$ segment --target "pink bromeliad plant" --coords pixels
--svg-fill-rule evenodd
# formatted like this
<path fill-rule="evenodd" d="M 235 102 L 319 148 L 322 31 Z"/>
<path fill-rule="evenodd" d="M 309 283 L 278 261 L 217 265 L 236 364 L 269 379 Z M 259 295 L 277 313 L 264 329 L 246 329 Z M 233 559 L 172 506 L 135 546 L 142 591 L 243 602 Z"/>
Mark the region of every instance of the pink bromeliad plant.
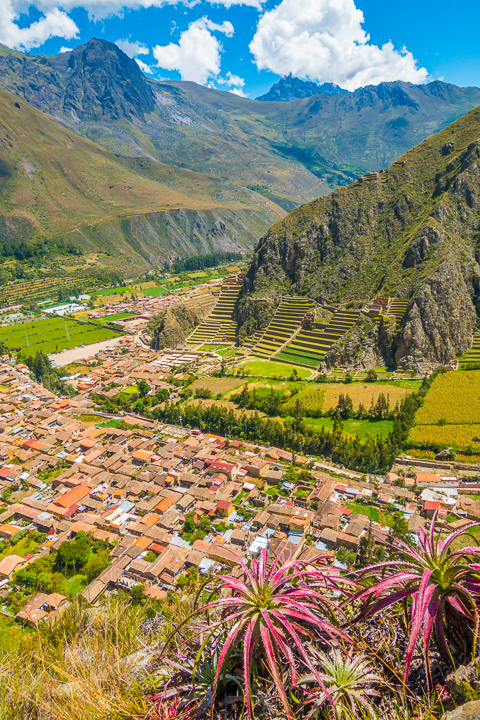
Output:
<path fill-rule="evenodd" d="M 440 531 L 435 536 L 435 514 L 428 535 L 422 528 L 418 532 L 418 546 L 413 547 L 400 540 L 394 540 L 390 547 L 395 551 L 394 559 L 354 572 L 356 580 L 369 583 L 368 587 L 357 592 L 347 600 L 345 604 L 363 600 L 365 605 L 356 620 L 365 619 L 397 603 L 410 604 L 410 633 L 405 658 L 403 683 L 407 683 L 411 663 L 417 642 L 422 641 L 428 678 L 431 683 L 428 649 L 433 635 L 441 652 L 452 661 L 451 649 L 466 652 L 468 644 L 475 653 L 479 627 L 480 580 L 480 565 L 473 560 L 480 555 L 480 547 L 466 547 L 455 549 L 454 542 L 467 535 L 469 530 L 480 523 L 473 523 L 443 539 Z"/>
<path fill-rule="evenodd" d="M 338 608 L 334 601 L 318 590 L 322 587 L 335 591 L 343 581 L 338 573 L 330 568 L 314 569 L 310 561 L 308 569 L 306 563 L 293 560 L 284 562 L 281 555 L 267 563 L 267 552 L 265 548 L 257 560 L 252 560 L 247 564 L 238 556 L 238 561 L 243 571 L 243 579 L 237 579 L 228 575 L 219 577 L 216 589 L 222 597 L 209 601 L 195 612 L 207 613 L 209 621 L 209 633 L 203 644 L 207 646 L 214 634 L 223 631 L 225 635 L 218 660 L 212 691 L 213 698 L 230 654 L 239 648 L 242 649 L 245 690 L 245 701 L 249 718 L 253 717 L 251 670 L 256 650 L 261 655 L 274 682 L 288 718 L 294 717 L 288 701 L 285 686 L 284 669 L 289 669 L 293 685 L 297 684 L 298 657 L 322 686 L 323 681 L 305 648 L 308 641 L 323 639 L 328 644 L 337 646 L 340 641 L 349 642 L 349 637 L 338 625 L 336 615 Z"/>

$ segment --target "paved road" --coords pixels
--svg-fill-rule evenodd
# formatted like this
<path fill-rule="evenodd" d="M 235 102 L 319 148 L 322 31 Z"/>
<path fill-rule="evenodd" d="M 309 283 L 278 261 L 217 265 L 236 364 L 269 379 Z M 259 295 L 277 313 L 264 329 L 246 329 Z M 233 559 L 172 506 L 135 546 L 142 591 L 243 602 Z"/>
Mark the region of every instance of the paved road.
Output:
<path fill-rule="evenodd" d="M 50 354 L 50 360 L 60 366 L 64 366 L 73 362 L 77 362 L 92 356 L 102 350 L 115 347 L 123 338 L 118 337 L 112 339 L 77 348 L 54 354 Z"/>

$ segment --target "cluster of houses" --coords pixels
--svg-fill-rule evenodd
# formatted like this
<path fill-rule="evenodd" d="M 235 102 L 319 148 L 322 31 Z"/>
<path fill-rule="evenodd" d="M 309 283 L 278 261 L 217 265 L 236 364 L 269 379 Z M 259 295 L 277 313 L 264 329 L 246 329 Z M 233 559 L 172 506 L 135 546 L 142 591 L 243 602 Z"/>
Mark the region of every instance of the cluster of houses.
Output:
<path fill-rule="evenodd" d="M 454 529 L 480 516 L 480 502 L 469 498 L 461 481 L 450 474 L 443 476 L 425 473 L 403 478 L 392 472 L 383 477 L 365 477 L 273 447 L 260 447 L 203 432 L 124 415 L 121 429 L 103 413 L 96 413 L 89 393 L 115 383 L 115 391 L 146 379 L 152 391 L 169 386 L 159 353 L 133 346 L 125 352 L 121 348 L 105 351 L 90 372 L 93 383 L 79 382 L 77 396 L 63 400 L 32 380 L 26 366 L 0 365 L 0 602 L 7 602 L 17 572 L 83 532 L 108 543 L 110 564 L 81 592 L 86 602 L 93 604 L 117 587 L 127 590 L 142 582 L 149 597 L 163 599 L 193 567 L 202 575 L 239 571 L 240 560 L 266 549 L 277 554 L 283 550 L 303 560 L 321 555 L 325 562 L 337 563 L 336 552 L 340 547 L 356 553 L 362 536 L 371 529 L 377 544 L 389 543 L 388 513 L 395 509 L 405 517 L 412 532 L 435 514 Z M 69 599 L 57 593 L 39 593 L 16 614 L 18 619 L 33 625 L 68 608 Z M 39 530 L 45 538 L 31 555 L 15 554 L 15 542 L 29 529 Z M 184 524 L 189 517 L 207 529 L 200 537 L 185 536 Z M 287 471 L 295 460 L 297 468 L 308 467 L 310 476 L 296 482 Z M 379 521 L 371 522 L 363 507 L 375 508 Z"/>

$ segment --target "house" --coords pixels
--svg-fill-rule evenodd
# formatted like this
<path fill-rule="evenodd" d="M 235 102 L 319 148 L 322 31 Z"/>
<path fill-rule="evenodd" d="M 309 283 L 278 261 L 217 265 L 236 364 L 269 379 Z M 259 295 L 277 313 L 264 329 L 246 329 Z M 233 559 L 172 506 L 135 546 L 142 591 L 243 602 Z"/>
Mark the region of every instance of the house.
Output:
<path fill-rule="evenodd" d="M 359 538 L 344 532 L 338 533 L 337 542 L 338 547 L 344 547 L 349 550 L 356 552 L 358 548 L 359 544 Z"/>
<path fill-rule="evenodd" d="M 467 497 L 461 496 L 458 500 L 456 506 L 457 513 L 458 511 L 465 515 L 469 520 L 476 521 L 480 520 L 480 502 L 471 499 Z"/>
<path fill-rule="evenodd" d="M 217 514 L 221 517 L 228 517 L 234 512 L 235 508 L 234 504 L 228 501 L 223 500 L 219 500 L 216 505 L 216 510 Z"/>
<path fill-rule="evenodd" d="M 0 538 L 10 539 L 17 534 L 22 531 L 22 528 L 11 524 L 5 523 L 7 524 L 0 525 Z"/>
<path fill-rule="evenodd" d="M 229 480 L 236 480 L 238 469 L 238 465 L 215 460 L 210 463 L 207 472 L 210 475 L 216 473 L 221 473 L 227 475 Z"/>
<path fill-rule="evenodd" d="M 30 625 L 35 626 L 39 621 L 51 616 L 60 608 L 65 609 L 71 604 L 66 597 L 58 593 L 47 594 L 43 593 L 38 593 L 35 597 L 30 600 L 24 608 L 15 615 L 15 619 Z"/>
<path fill-rule="evenodd" d="M 10 579 L 14 572 L 18 570 L 25 562 L 24 558 L 14 554 L 4 557 L 0 562 L 0 578 L 5 579 Z"/>

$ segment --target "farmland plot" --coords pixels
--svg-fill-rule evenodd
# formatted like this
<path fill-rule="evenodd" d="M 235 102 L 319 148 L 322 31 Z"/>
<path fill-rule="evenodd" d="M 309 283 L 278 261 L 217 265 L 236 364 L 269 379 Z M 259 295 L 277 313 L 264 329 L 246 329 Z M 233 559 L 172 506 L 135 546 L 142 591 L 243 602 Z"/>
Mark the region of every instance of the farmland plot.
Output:
<path fill-rule="evenodd" d="M 452 371 L 437 376 L 427 394 L 423 405 L 416 414 L 415 425 L 434 425 L 440 422 L 449 425 L 466 425 L 480 423 L 480 371 Z M 474 434 L 479 435 L 476 431 Z"/>

